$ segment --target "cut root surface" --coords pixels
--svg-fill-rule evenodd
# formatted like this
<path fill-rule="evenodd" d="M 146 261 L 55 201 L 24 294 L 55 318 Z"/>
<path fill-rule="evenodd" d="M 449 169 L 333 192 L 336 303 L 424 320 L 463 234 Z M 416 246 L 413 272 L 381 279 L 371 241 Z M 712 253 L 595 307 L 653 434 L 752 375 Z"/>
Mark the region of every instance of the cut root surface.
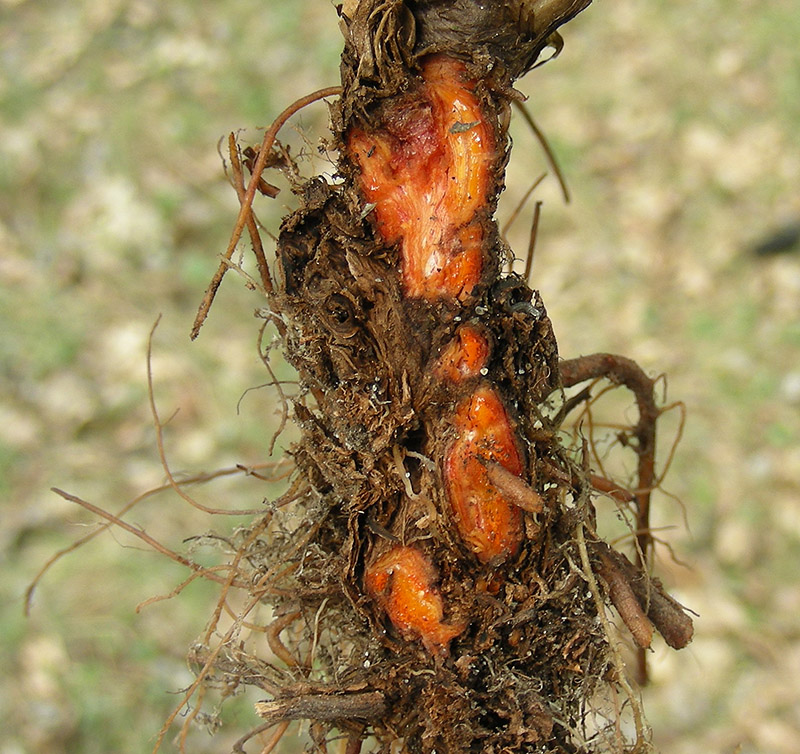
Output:
<path fill-rule="evenodd" d="M 347 147 L 361 168 L 360 183 L 366 200 L 373 205 L 378 228 L 385 244 L 399 243 L 404 294 L 411 298 L 438 299 L 444 297 L 462 300 L 471 294 L 483 272 L 485 208 L 496 159 L 493 133 L 474 91 L 476 82 L 468 78 L 464 64 L 446 56 L 434 56 L 423 64 L 419 85 L 411 92 L 379 109 L 374 122 L 351 127 L 346 136 Z"/>

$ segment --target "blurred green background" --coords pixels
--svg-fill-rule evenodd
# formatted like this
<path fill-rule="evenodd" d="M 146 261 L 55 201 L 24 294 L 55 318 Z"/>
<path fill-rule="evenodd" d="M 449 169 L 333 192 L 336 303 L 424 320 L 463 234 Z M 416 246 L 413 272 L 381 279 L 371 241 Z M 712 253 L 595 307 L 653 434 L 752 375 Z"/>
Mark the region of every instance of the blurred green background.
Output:
<path fill-rule="evenodd" d="M 0 492 L 4 511 L 0 540 L 0 754 L 145 752 L 191 677 L 182 658 L 207 621 L 216 591 L 202 583 L 136 614 L 136 603 L 175 588 L 186 572 L 121 535 L 104 534 L 53 567 L 35 595 L 30 619 L 23 618 L 24 589 L 50 554 L 91 530 L 92 517 L 48 491 L 54 485 L 110 509 L 163 482 L 147 400 L 145 362 L 147 335 L 160 312 L 152 356 L 157 399 L 168 425 L 164 436 L 172 469 L 189 473 L 265 461 L 278 405 L 269 390 L 245 391 L 266 381 L 256 350 L 258 297 L 231 274 L 197 343 L 187 339 L 194 313 L 231 230 L 238 204 L 225 178 L 216 144 L 234 129 L 253 144 L 282 107 L 303 93 L 336 83 L 340 35 L 330 0 L 236 0 L 200 4 L 182 0 L 0 0 Z M 658 646 L 652 656 L 653 682 L 643 697 L 662 752 L 794 753 L 800 730 L 800 325 L 800 249 L 769 257 L 754 256 L 752 245 L 800 217 L 800 7 L 795 0 L 675 3 L 658 0 L 598 1 L 565 29 L 566 47 L 560 59 L 533 72 L 518 85 L 560 159 L 574 197 L 565 207 L 552 178 L 535 194 L 545 202 L 532 275 L 553 320 L 563 356 L 610 350 L 635 358 L 650 374 L 667 373 L 669 398 L 687 403 L 685 434 L 657 505 L 655 522 L 685 567 L 660 552 L 659 572 L 676 595 L 700 614 L 694 644 L 677 654 Z M 172 548 L 186 552 L 185 536 L 217 526 L 171 494 L 142 503 L 129 518 Z M 505 219 L 546 162 L 524 123 L 513 124 L 515 148 L 500 214 Z M 254 507 L 271 489 L 256 479 L 216 481 L 196 494 L 207 505 Z M 222 711 L 230 726 L 214 737 L 199 729 L 190 742 L 192 752 L 224 752 L 254 720 L 248 699 Z M 310 157 L 325 132 L 326 106 L 318 103 L 294 121 L 285 136 Z M 259 216 L 272 231 L 293 200 L 285 190 L 276 200 L 259 202 Z M 519 257 L 527 245 L 530 206 L 508 234 Z M 677 424 L 666 421 L 662 460 Z"/>

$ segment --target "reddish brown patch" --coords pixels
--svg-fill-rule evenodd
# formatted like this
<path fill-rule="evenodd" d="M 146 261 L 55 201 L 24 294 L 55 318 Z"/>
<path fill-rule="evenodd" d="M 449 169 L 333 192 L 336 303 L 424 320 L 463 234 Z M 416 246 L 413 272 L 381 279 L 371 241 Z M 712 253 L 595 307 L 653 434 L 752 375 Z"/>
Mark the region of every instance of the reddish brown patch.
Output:
<path fill-rule="evenodd" d="M 434 586 L 437 574 L 429 560 L 419 549 L 409 546 L 396 546 L 380 557 L 366 569 L 365 579 L 367 591 L 380 602 L 394 625 L 407 639 L 421 639 L 427 650 L 433 654 L 448 655 L 450 641 L 464 630 L 466 624 L 448 625 L 443 623 L 443 605 L 441 596 Z"/>
<path fill-rule="evenodd" d="M 495 139 L 474 92 L 475 82 L 468 78 L 462 62 L 439 54 L 428 59 L 422 69 L 422 86 L 402 102 L 387 109 L 379 127 L 369 131 L 354 126 L 346 136 L 347 146 L 361 168 L 361 187 L 368 202 L 373 203 L 378 228 L 386 243 L 400 243 L 403 286 L 407 296 L 432 300 L 447 298 L 463 300 L 471 293 L 483 270 L 484 217 L 477 212 L 485 208 L 495 155 Z"/>
<path fill-rule="evenodd" d="M 509 417 L 497 393 L 489 386 L 480 386 L 473 395 L 458 406 L 454 421 L 458 436 L 447 452 L 444 469 L 446 486 L 455 524 L 462 538 L 483 563 L 500 562 L 517 553 L 523 536 L 522 515 L 520 509 L 509 503 L 489 480 L 485 464 L 487 460 L 496 462 L 519 477 L 523 470 L 522 460 Z"/>

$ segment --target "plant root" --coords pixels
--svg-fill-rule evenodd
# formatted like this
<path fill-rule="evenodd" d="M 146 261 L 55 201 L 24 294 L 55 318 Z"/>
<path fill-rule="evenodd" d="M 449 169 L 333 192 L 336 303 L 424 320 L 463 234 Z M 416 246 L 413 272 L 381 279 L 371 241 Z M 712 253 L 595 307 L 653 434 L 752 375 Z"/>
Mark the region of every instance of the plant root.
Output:
<path fill-rule="evenodd" d="M 156 751 L 181 711 L 194 702 L 178 738 L 181 752 L 203 699 L 225 699 L 247 685 L 269 696 L 254 707 L 262 721 L 233 747 L 239 753 L 257 736 L 268 736 L 262 752 L 275 749 L 292 720 L 308 720 L 313 748 L 323 752 L 340 735 L 346 752 L 598 754 L 653 751 L 641 703 L 629 679 L 607 611 L 614 607 L 640 650 L 639 676 L 645 678 L 644 653 L 657 631 L 676 649 L 692 640 L 692 619 L 648 572 L 654 542 L 650 527 L 651 494 L 661 481 L 656 474 L 656 384 L 630 359 L 603 353 L 562 361 L 541 295 L 527 286 L 538 215 L 537 203 L 525 278 L 502 272 L 510 254 L 494 219 L 509 152 L 508 126 L 516 78 L 532 68 L 545 47 L 561 48 L 555 30 L 589 5 L 590 0 L 454 0 L 358 0 L 341 8 L 345 45 L 341 63 L 342 86 L 319 90 L 286 109 L 267 131 L 259 151 L 242 151 L 232 135 L 227 151 L 240 210 L 228 247 L 200 305 L 191 336 L 199 332 L 244 229 L 248 228 L 261 280 L 248 280 L 266 299 L 258 348 L 282 404 L 281 428 L 291 415 L 301 434 L 289 451 L 294 464 L 287 491 L 254 516 L 251 523 L 215 540 L 226 549 L 225 569 L 203 569 L 138 528 L 79 500 L 75 501 L 221 586 L 219 599 L 206 629 L 189 655 L 197 675 L 156 740 Z M 256 192 L 272 193 L 263 175 L 279 130 L 292 114 L 313 101 L 332 97 L 332 145 L 340 154 L 335 181 L 318 176 L 292 184 L 301 206 L 283 220 L 270 272 L 252 205 Z M 596 381 L 604 379 L 633 391 L 640 416 L 618 435 L 638 456 L 638 479 L 632 489 L 592 467 L 595 427 L 581 448 L 564 443 L 564 419 L 576 406 L 590 407 Z M 635 563 L 597 536 L 598 494 L 634 510 Z M 295 396 L 284 394 L 261 344 L 265 327 L 274 327 L 299 381 Z M 224 511 L 196 502 L 168 470 L 161 418 L 151 402 L 161 459 L 175 493 L 210 516 Z M 564 391 L 590 382 L 570 398 Z"/>

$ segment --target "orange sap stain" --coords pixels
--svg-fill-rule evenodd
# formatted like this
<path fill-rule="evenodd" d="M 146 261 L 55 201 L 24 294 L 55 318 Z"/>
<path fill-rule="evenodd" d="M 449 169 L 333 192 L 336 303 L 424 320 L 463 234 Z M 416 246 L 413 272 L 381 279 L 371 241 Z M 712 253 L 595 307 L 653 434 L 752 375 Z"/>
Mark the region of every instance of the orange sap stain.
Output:
<path fill-rule="evenodd" d="M 383 607 L 394 625 L 406 639 L 420 639 L 431 654 L 448 655 L 450 641 L 464 630 L 466 624 L 450 625 L 443 623 L 443 605 L 441 596 L 435 586 L 436 572 L 430 561 L 418 548 L 410 546 L 396 546 L 380 557 L 366 569 L 365 582 L 367 590 Z"/>
<path fill-rule="evenodd" d="M 483 272 L 484 217 L 477 212 L 486 206 L 495 154 L 495 138 L 474 93 L 475 83 L 468 78 L 464 63 L 438 54 L 428 59 L 422 69 L 423 83 L 417 92 L 387 109 L 378 128 L 367 131 L 355 126 L 346 136 L 347 146 L 361 168 L 361 186 L 368 202 L 375 204 L 376 223 L 385 242 L 400 244 L 404 292 L 407 296 L 432 300 L 446 298 L 462 300 L 469 296 Z"/>
<path fill-rule="evenodd" d="M 446 488 L 455 524 L 461 537 L 483 563 L 495 563 L 504 561 L 518 552 L 523 536 L 522 510 L 507 501 L 489 480 L 483 460 L 495 461 L 517 476 L 521 476 L 523 469 L 522 460 L 507 412 L 496 392 L 488 386 L 480 386 L 475 393 L 458 406 L 454 420 L 457 436 L 445 455 L 444 473 Z"/>
<path fill-rule="evenodd" d="M 469 325 L 464 325 L 458 329 L 454 338 L 444 348 L 439 361 L 435 369 L 436 376 L 454 383 L 458 383 L 468 378 L 478 376 L 487 363 L 489 355 L 489 344 L 485 336 L 475 328 Z"/>

